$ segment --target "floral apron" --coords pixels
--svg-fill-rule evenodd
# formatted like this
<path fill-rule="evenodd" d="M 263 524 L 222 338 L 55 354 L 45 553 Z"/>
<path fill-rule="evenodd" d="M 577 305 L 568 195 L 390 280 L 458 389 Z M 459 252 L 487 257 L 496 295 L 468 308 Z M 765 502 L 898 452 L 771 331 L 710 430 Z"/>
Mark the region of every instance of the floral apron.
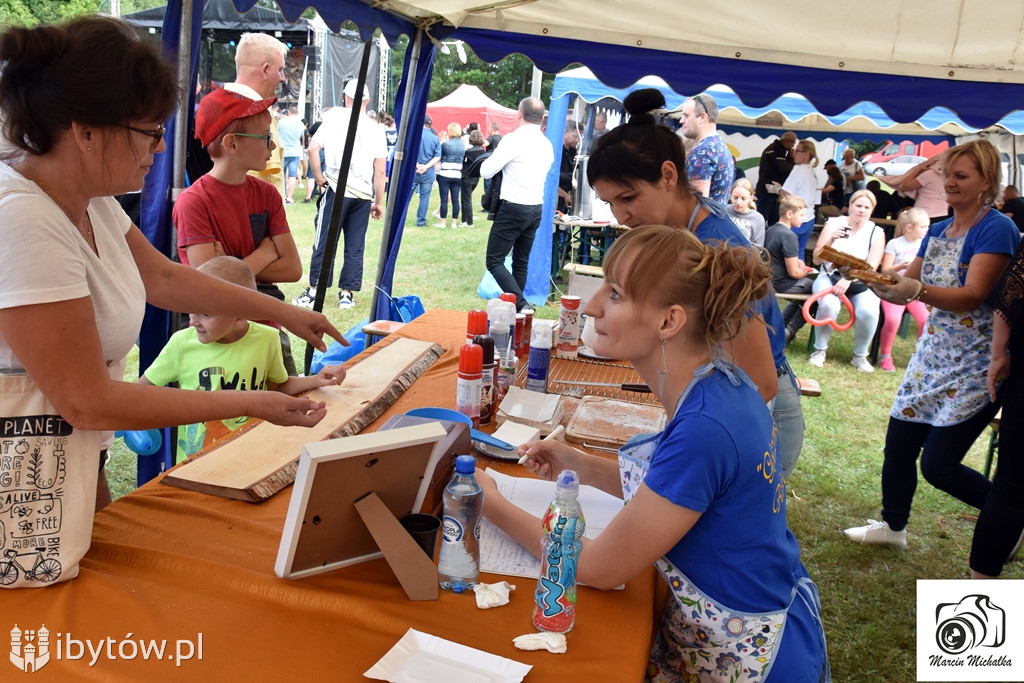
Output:
<path fill-rule="evenodd" d="M 992 338 L 993 312 L 989 305 L 984 303 L 972 312 L 948 312 L 933 307 L 928 317 L 926 328 L 919 341 L 892 406 L 891 417 L 905 421 L 926 423 L 936 426 L 948 426 L 958 424 L 968 419 L 989 403 L 987 387 L 987 370 Z M 920 278 L 924 284 L 939 287 L 960 287 L 958 272 L 965 237 L 951 238 L 940 236 L 930 238 L 923 262 Z"/>
<path fill-rule="evenodd" d="M 691 680 L 710 681 L 764 680 L 768 676 L 784 632 L 788 608 L 774 612 L 752 613 L 732 609 L 707 596 L 675 566 L 664 557 L 656 561 L 655 566 L 667 583 L 674 599 L 667 602 L 652 650 L 645 680 L 654 683 L 672 683 Z M 643 482 L 663 433 L 637 435 L 619 450 L 618 460 L 624 500 L 628 503 Z M 799 596 L 820 621 L 820 607 L 816 586 L 809 578 L 801 578 L 791 595 L 790 604 Z M 715 361 L 714 366 L 723 371 L 735 386 L 744 381 L 753 386 L 749 378 L 728 364 Z M 695 376 L 678 401 L 680 406 L 696 382 L 712 370 L 711 363 L 696 369 Z M 830 674 L 825 673 L 823 680 L 830 680 Z"/>

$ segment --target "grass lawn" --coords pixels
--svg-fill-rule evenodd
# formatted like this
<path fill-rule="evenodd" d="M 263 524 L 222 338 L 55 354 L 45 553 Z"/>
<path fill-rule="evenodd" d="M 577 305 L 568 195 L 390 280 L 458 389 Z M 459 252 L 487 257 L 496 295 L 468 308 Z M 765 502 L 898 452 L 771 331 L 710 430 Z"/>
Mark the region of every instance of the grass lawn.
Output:
<path fill-rule="evenodd" d="M 789 348 L 789 358 L 798 376 L 819 380 L 824 396 L 802 400 L 807 429 L 800 461 L 788 484 L 788 521 L 802 548 L 804 563 L 819 586 L 834 680 L 870 683 L 915 680 L 916 578 L 968 578 L 967 562 L 976 511 L 920 480 L 916 496 L 907 551 L 848 543 L 841 530 L 880 516 L 880 478 L 883 443 L 890 405 L 915 342 L 913 325 L 908 339 L 897 338 L 893 355 L 899 372 L 862 374 L 851 366 L 853 332 L 834 334 L 824 369 L 807 365 L 807 326 Z M 415 200 L 397 264 L 394 294 L 418 294 L 426 306 L 468 310 L 483 306 L 475 291 L 482 275 L 489 222 L 477 215 L 475 228 L 447 229 L 414 227 Z M 363 291 L 356 296 L 356 308 L 341 312 L 336 306 L 336 288 L 329 291 L 325 312 L 340 330 L 345 331 L 367 316 L 370 290 L 376 272 L 382 222 L 371 221 L 367 242 Z M 132 490 L 135 480 L 135 457 L 118 442 L 107 470 L 115 497 Z M 309 262 L 314 206 L 298 203 L 287 208 L 300 254 Z M 983 466 L 989 435 L 988 429 L 965 461 L 979 470 Z M 1024 579 L 1024 560 L 1008 564 L 1003 577 Z M 304 282 L 281 286 L 289 297 L 297 296 L 305 286 Z M 557 309 L 549 306 L 537 311 L 540 318 L 557 318 Z M 301 364 L 302 345 L 292 342 L 297 360 Z M 439 203 L 435 189 L 431 210 Z"/>

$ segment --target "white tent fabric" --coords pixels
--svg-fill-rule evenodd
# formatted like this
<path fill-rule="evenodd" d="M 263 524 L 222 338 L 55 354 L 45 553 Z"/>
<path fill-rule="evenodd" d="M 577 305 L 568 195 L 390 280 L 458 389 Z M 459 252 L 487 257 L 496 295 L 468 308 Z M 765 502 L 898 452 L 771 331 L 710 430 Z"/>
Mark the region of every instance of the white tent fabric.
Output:
<path fill-rule="evenodd" d="M 790 0 L 784 4 L 750 0 L 686 0 L 682 2 L 654 2 L 610 0 L 388 0 L 386 8 L 423 26 L 440 19 L 456 27 L 477 28 L 641 47 L 649 49 L 849 71 L 990 82 L 1019 82 L 1024 67 L 1021 38 L 1024 27 L 1024 3 L 984 3 L 961 0 L 865 0 L 855 3 L 823 3 L 818 0 Z"/>

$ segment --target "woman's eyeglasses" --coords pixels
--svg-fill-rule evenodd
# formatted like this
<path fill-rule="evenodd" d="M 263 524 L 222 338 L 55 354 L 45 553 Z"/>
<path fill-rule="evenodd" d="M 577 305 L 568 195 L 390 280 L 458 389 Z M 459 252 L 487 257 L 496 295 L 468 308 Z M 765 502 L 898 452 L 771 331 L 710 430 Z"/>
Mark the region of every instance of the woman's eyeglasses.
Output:
<path fill-rule="evenodd" d="M 166 132 L 166 128 L 163 124 L 152 130 L 143 129 L 129 125 L 123 123 L 123 127 L 131 131 L 136 132 L 151 138 L 151 149 L 154 150 L 159 146 Z"/>
<path fill-rule="evenodd" d="M 237 136 L 257 139 L 261 139 L 265 140 L 266 148 L 270 148 L 273 140 L 273 136 L 271 133 L 265 134 L 257 134 L 239 133 L 235 132 L 230 134 Z"/>

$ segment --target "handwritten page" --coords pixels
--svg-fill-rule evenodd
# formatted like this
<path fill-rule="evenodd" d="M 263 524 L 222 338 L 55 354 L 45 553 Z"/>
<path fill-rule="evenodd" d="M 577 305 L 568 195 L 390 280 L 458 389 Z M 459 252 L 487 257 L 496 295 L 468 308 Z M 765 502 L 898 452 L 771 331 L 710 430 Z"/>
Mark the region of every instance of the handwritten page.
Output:
<path fill-rule="evenodd" d="M 484 519 L 481 524 L 480 548 L 481 558 L 481 571 L 490 573 L 531 578 L 539 577 L 540 570 L 540 560 L 509 536 Z M 502 495 L 520 508 L 536 516 L 539 520 L 555 495 L 555 483 L 538 479 L 512 477 L 488 468 L 486 472 L 493 477 Z M 586 523 L 585 537 L 593 539 L 607 527 L 613 517 L 623 506 L 623 500 L 588 485 L 581 485 L 579 501 Z"/>

